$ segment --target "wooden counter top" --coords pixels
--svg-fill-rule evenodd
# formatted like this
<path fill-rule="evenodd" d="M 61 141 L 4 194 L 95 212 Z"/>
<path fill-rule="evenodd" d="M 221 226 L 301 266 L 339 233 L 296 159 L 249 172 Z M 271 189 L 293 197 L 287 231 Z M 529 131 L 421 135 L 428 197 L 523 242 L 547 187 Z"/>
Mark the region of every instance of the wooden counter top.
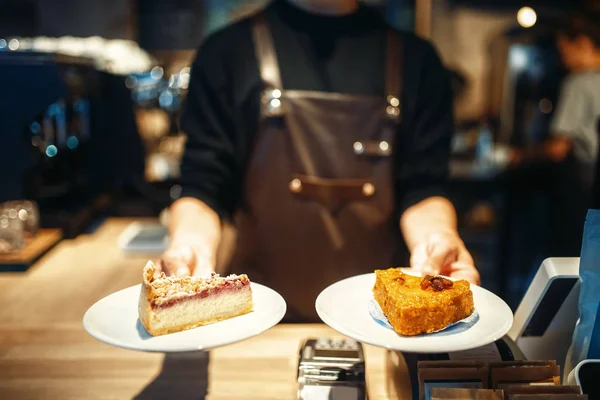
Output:
<path fill-rule="evenodd" d="M 301 340 L 311 336 L 340 336 L 325 325 L 279 325 L 255 338 L 206 353 L 201 352 L 170 355 L 137 352 L 111 347 L 95 340 L 84 331 L 81 320 L 86 310 L 99 299 L 116 291 L 138 283 L 143 265 L 151 255 L 125 256 L 116 245 L 117 237 L 132 220 L 110 219 L 94 233 L 62 242 L 25 273 L 0 273 L 0 361 L 0 399 L 165 399 L 296 399 L 296 373 L 297 353 Z M 370 399 L 410 398 L 410 389 L 390 396 L 386 384 L 386 351 L 366 345 L 367 379 Z"/>

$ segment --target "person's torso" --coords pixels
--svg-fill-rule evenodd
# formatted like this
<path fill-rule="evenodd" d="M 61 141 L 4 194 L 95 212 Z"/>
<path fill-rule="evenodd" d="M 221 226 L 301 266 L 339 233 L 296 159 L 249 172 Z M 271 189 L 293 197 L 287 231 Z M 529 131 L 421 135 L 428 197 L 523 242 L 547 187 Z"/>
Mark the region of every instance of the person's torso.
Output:
<path fill-rule="evenodd" d="M 372 96 L 380 95 L 384 90 L 385 37 L 389 26 L 374 10 L 365 7 L 354 16 L 332 23 L 335 19 L 311 15 L 294 7 L 283 0 L 276 0 L 265 9 L 271 30 L 281 72 L 282 85 L 289 90 L 315 91 Z M 252 38 L 251 18 L 246 18 L 214 34 L 210 41 L 218 48 L 206 52 L 218 56 L 211 68 L 223 69 L 223 82 L 219 83 L 232 105 L 231 113 L 236 139 L 236 162 L 242 171 L 248 161 L 258 128 L 262 85 Z M 422 84 L 423 56 L 429 49 L 421 40 L 410 34 L 403 34 L 404 50 L 411 55 L 402 61 L 405 74 L 403 107 L 403 124 L 406 134 L 400 139 L 407 144 L 411 143 L 412 122 L 417 109 L 416 98 Z"/>
<path fill-rule="evenodd" d="M 232 264 L 234 272 L 248 271 L 259 281 L 279 291 L 289 302 L 289 314 L 294 318 L 314 320 L 314 302 L 318 293 L 327 285 L 347 277 L 390 265 L 401 241 L 398 225 L 394 220 L 394 164 L 393 151 L 398 144 L 396 139 L 400 124 L 401 62 L 403 57 L 397 33 L 387 31 L 381 43 L 381 69 L 371 72 L 385 82 L 377 94 L 338 93 L 334 89 L 340 78 L 330 69 L 335 57 L 355 58 L 354 47 L 344 43 L 339 46 L 315 41 L 310 32 L 295 32 L 292 41 L 305 50 L 300 59 L 280 54 L 295 46 L 283 46 L 275 28 L 280 21 L 268 12 L 258 17 L 252 31 L 261 78 L 260 128 L 255 136 L 246 166 L 241 197 L 243 201 L 236 218 L 238 238 Z M 291 69 L 289 65 L 305 64 L 305 82 L 317 82 L 318 88 L 288 88 L 283 77 L 288 63 L 287 75 Z M 350 29 L 336 20 L 339 30 Z M 360 33 L 360 26 L 350 32 Z"/>
<path fill-rule="evenodd" d="M 585 166 L 593 166 L 598 156 L 599 144 L 600 100 L 600 71 L 573 74 L 567 80 L 566 84 L 571 86 L 568 90 L 574 91 L 579 93 L 580 104 L 574 105 L 581 108 L 577 115 L 581 118 L 575 123 L 577 132 L 574 132 L 575 138 L 574 148 L 575 156 L 580 163 Z"/>

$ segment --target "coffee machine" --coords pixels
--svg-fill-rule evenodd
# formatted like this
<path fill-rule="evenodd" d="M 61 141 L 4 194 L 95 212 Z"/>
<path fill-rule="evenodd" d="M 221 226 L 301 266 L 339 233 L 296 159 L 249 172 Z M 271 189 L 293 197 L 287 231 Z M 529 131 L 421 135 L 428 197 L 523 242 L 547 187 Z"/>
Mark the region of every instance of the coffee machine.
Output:
<path fill-rule="evenodd" d="M 0 73 L 4 79 L 0 136 L 4 153 L 0 162 L 5 177 L 0 182 L 1 201 L 24 199 L 34 200 L 39 204 L 41 225 L 45 227 L 60 228 L 66 238 L 72 237 L 83 231 L 97 215 L 109 206 L 112 195 L 122 187 L 135 184 L 143 179 L 144 163 L 144 150 L 137 131 L 130 94 L 124 83 L 125 77 L 98 69 L 93 59 L 49 52 L 12 50 L 0 51 Z"/>

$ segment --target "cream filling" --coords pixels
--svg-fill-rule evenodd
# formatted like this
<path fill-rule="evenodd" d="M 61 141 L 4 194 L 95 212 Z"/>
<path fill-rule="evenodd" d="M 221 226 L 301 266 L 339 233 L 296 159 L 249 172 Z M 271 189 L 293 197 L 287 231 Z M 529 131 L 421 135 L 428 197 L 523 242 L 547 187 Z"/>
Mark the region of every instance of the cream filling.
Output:
<path fill-rule="evenodd" d="M 226 292 L 213 296 L 187 300 L 183 300 L 168 307 L 155 309 L 151 320 L 151 324 L 154 329 L 168 329 L 174 327 L 184 327 L 192 325 L 197 326 L 214 322 L 239 315 L 252 307 L 252 296 L 250 288 L 233 292 Z"/>

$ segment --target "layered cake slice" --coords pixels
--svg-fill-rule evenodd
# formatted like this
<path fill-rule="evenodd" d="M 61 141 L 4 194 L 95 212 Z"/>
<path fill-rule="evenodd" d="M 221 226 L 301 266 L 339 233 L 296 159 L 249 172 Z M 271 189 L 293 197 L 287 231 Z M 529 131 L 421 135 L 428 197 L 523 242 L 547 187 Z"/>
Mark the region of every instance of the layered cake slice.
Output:
<path fill-rule="evenodd" d="M 403 273 L 400 268 L 391 268 L 386 270 L 375 270 L 376 282 L 373 289 L 374 297 L 396 332 L 402 335 L 411 336 L 438 331 L 471 315 L 474 309 L 473 295 L 468 281 L 462 280 L 454 281 L 438 276 L 429 276 L 421 277 L 413 276 Z"/>
<path fill-rule="evenodd" d="M 248 313 L 253 309 L 252 293 L 249 278 L 245 275 L 233 275 L 222 277 L 214 273 L 209 278 L 191 277 L 166 277 L 163 272 L 157 276 L 155 264 L 149 260 L 143 271 L 143 279 L 138 307 L 140 320 L 148 332 L 153 336 L 157 336 L 181 331 L 213 323 Z"/>

